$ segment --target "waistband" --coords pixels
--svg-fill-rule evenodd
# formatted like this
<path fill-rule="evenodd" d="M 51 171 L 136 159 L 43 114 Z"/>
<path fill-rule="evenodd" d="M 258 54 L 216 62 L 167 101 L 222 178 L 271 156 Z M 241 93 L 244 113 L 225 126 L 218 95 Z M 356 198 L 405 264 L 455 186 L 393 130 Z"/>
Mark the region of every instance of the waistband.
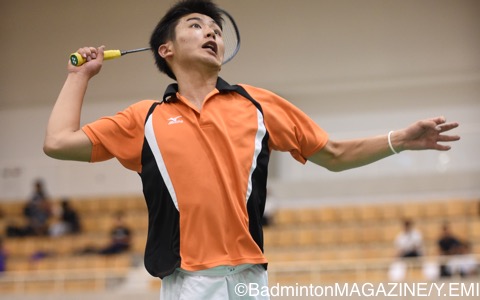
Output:
<path fill-rule="evenodd" d="M 203 270 L 195 271 L 191 271 L 185 270 L 181 268 L 177 268 L 178 271 L 187 274 L 191 275 L 212 276 L 223 276 L 232 275 L 243 271 L 255 265 L 253 264 L 240 264 L 242 265 L 232 266 L 218 266 L 216 267 Z"/>

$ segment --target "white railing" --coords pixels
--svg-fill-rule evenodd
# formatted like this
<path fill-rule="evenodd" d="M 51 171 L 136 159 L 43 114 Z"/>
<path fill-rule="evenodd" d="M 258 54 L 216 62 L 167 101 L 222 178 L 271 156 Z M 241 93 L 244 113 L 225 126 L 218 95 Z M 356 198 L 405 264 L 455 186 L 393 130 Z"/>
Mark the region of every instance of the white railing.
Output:
<path fill-rule="evenodd" d="M 96 268 L 92 269 L 11 271 L 0 274 L 0 295 L 38 293 L 45 292 L 53 294 L 67 293 L 73 291 L 106 291 L 114 289 L 118 290 L 127 282 L 128 274 L 139 270 L 133 268 L 129 269 L 121 268 L 116 269 L 106 268 Z M 381 259 L 342 260 L 334 261 L 307 261 L 277 262 L 270 264 L 268 269 L 270 285 L 299 283 L 304 284 L 326 284 L 334 282 L 388 282 L 392 280 L 389 275 L 389 271 L 395 260 Z M 427 282 L 433 280 L 424 276 L 425 264 L 438 265 L 444 260 L 452 257 L 436 257 L 424 257 L 404 260 L 406 269 L 403 281 L 416 281 Z M 135 280 L 144 282 L 150 279 L 153 283 L 155 279 L 148 276 L 138 276 L 130 276 L 129 280 Z M 142 286 L 147 291 L 153 284 L 139 284 L 134 286 Z M 478 273 L 474 279 L 478 282 L 480 277 Z M 480 254 L 475 256 L 480 262 Z M 452 277 L 456 279 L 461 277 Z"/>
<path fill-rule="evenodd" d="M 374 259 L 363 259 L 320 261 L 303 261 L 299 257 L 299 261 L 283 262 L 277 262 L 270 265 L 268 271 L 270 284 L 275 284 L 286 280 L 292 282 L 292 280 L 297 282 L 301 281 L 309 283 L 342 282 L 376 282 L 399 281 L 430 281 L 438 279 L 439 275 L 440 265 L 447 263 L 454 256 L 424 256 L 424 257 L 401 259 L 384 258 Z M 477 263 L 477 272 L 476 276 L 480 277 L 480 254 L 476 254 L 475 256 Z M 460 278 L 460 274 L 453 274 L 451 278 Z"/>
<path fill-rule="evenodd" d="M 74 270 L 41 270 L 19 271 L 11 271 L 0 274 L 0 294 L 14 293 L 15 294 L 25 294 L 31 292 L 35 292 L 42 291 L 50 293 L 63 293 L 70 290 L 99 291 L 106 290 L 120 283 L 125 279 L 127 271 L 119 269 L 76 269 Z"/>

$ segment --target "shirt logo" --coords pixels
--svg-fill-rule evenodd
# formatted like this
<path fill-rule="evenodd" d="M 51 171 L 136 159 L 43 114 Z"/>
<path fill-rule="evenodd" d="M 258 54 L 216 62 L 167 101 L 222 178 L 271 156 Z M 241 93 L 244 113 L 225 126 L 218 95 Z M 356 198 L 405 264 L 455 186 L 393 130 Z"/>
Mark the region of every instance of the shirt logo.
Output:
<path fill-rule="evenodd" d="M 183 123 L 183 120 L 179 118 L 182 118 L 182 116 L 175 116 L 177 117 L 172 117 L 168 119 L 168 125 Z"/>

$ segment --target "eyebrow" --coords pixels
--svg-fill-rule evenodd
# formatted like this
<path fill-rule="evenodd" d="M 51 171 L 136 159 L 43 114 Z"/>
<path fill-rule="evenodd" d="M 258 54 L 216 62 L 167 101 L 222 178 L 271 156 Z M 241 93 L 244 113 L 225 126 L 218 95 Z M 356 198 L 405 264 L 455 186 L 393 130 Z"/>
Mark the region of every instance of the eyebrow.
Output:
<path fill-rule="evenodd" d="M 202 21 L 202 19 L 198 17 L 193 17 L 189 18 L 185 21 L 197 20 L 198 21 Z"/>
<path fill-rule="evenodd" d="M 200 21 L 202 20 L 198 17 L 192 17 L 190 19 L 189 17 L 186 21 L 188 22 L 189 21 L 195 20 Z"/>
<path fill-rule="evenodd" d="M 191 21 L 199 21 L 204 22 L 204 20 L 199 17 L 191 17 L 187 19 L 186 22 Z M 219 24 L 214 20 L 212 18 L 211 23 L 212 23 L 216 25 L 221 28 Z"/>

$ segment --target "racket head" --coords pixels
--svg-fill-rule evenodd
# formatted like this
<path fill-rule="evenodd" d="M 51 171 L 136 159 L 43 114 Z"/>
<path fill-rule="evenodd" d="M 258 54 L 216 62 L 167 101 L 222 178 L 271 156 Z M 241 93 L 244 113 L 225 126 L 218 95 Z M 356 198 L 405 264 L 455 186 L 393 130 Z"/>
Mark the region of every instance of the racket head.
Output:
<path fill-rule="evenodd" d="M 239 29 L 234 19 L 229 13 L 222 9 L 220 9 L 222 20 L 222 35 L 225 47 L 224 58 L 222 64 L 225 64 L 232 60 L 239 51 L 241 42 Z"/>

